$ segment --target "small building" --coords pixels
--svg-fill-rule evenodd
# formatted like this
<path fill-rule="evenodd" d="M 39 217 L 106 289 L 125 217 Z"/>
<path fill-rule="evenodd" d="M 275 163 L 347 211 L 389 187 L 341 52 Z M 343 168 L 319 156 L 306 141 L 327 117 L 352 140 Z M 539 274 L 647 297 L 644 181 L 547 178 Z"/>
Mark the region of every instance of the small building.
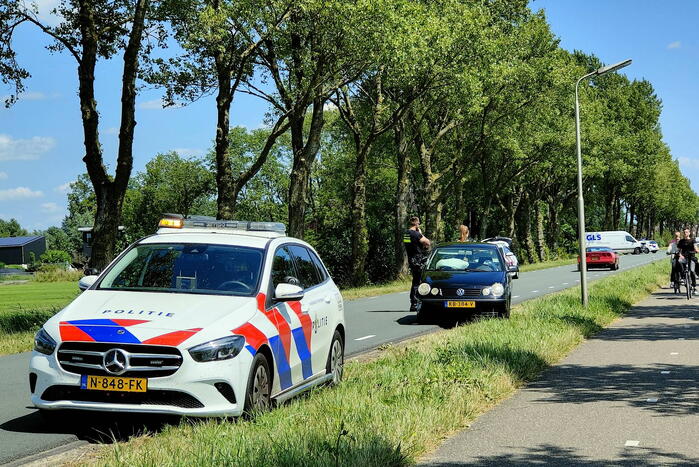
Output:
<path fill-rule="evenodd" d="M 91 256 L 93 241 L 93 227 L 79 227 L 77 230 L 82 233 L 83 240 L 82 253 L 85 257 L 89 258 Z M 124 230 L 124 226 L 118 226 L 119 235 L 122 235 Z"/>
<path fill-rule="evenodd" d="M 8 237 L 0 238 L 0 262 L 7 264 L 27 264 L 31 262 L 31 253 L 33 253 L 35 260 L 39 260 L 40 256 L 46 251 L 46 241 L 44 236 L 23 236 L 21 237 Z"/>

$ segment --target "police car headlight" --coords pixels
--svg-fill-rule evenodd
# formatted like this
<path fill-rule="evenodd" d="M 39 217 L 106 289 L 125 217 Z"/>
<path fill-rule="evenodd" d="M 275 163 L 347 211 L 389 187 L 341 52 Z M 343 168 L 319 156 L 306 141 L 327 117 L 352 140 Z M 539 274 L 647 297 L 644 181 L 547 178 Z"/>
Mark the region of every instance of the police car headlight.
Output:
<path fill-rule="evenodd" d="M 431 288 L 430 284 L 426 283 L 421 283 L 418 287 L 418 293 L 422 295 L 426 295 L 430 293 Z"/>
<path fill-rule="evenodd" d="M 195 361 L 202 362 L 231 359 L 238 355 L 245 345 L 245 337 L 238 335 L 233 335 L 198 345 L 189 349 L 188 352 Z"/>
<path fill-rule="evenodd" d="M 491 287 L 491 292 L 493 296 L 498 297 L 503 295 L 505 290 L 503 285 L 500 283 L 494 283 Z"/>
<path fill-rule="evenodd" d="M 491 294 L 491 289 L 490 287 L 486 287 L 482 289 L 482 295 L 487 296 Z"/>
<path fill-rule="evenodd" d="M 34 338 L 34 350 L 43 354 L 49 355 L 52 354 L 56 347 L 56 341 L 46 332 L 44 328 L 41 328 L 36 334 Z"/>

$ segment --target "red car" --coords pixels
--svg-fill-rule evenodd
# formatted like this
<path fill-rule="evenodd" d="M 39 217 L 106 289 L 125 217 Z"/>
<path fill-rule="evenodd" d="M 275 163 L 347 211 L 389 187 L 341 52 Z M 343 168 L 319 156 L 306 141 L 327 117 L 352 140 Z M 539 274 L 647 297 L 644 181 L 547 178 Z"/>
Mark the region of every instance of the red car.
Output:
<path fill-rule="evenodd" d="M 619 270 L 619 260 L 620 256 L 615 251 L 608 247 L 595 246 L 586 248 L 586 264 L 588 269 L 594 267 L 607 267 L 611 270 Z M 580 268 L 580 258 L 578 255 L 578 271 Z"/>

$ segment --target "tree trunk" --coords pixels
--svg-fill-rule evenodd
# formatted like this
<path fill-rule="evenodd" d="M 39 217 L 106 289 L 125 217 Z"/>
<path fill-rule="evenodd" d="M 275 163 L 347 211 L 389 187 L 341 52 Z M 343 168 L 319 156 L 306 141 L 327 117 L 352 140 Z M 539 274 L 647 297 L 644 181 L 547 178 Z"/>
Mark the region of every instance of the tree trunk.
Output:
<path fill-rule="evenodd" d="M 560 228 L 558 218 L 558 203 L 556 203 L 552 197 L 549 197 L 547 202 L 548 206 L 548 239 L 549 250 L 556 258 L 558 255 L 558 244 Z"/>
<path fill-rule="evenodd" d="M 368 237 L 368 229 L 366 219 L 366 189 L 367 167 L 367 159 L 371 146 L 367 144 L 358 149 L 355 170 L 355 178 L 351 203 L 352 221 L 353 228 L 352 231 L 352 281 L 355 286 L 363 285 L 367 282 L 366 263 L 369 248 Z"/>
<path fill-rule="evenodd" d="M 305 218 L 308 188 L 310 178 L 311 168 L 320 146 L 320 138 L 324 122 L 323 113 L 324 98 L 316 97 L 313 102 L 312 114 L 307 139 L 304 144 L 304 134 L 305 106 L 290 115 L 290 123 L 293 157 L 292 171 L 290 176 L 289 199 L 289 236 L 303 239 L 305 232 Z"/>
<path fill-rule="evenodd" d="M 408 154 L 408 147 L 409 143 L 405 133 L 405 122 L 401 119 L 398 123 L 394 131 L 394 135 L 397 151 L 397 158 L 398 176 L 395 199 L 395 227 L 394 232 L 395 266 L 396 276 L 406 275 L 408 272 L 407 256 L 403 244 L 403 238 L 404 232 L 407 227 L 408 213 L 407 208 L 409 189 L 409 182 L 410 168 Z"/>
<path fill-rule="evenodd" d="M 542 207 L 542 203 L 536 200 L 535 207 L 537 223 L 536 228 L 537 232 L 536 241 L 537 252 L 539 261 L 546 261 L 546 246 L 544 230 L 544 213 Z"/>
<path fill-rule="evenodd" d="M 136 123 L 135 117 L 136 78 L 138 73 L 139 57 L 149 0 L 137 0 L 128 41 L 125 49 L 121 96 L 121 116 L 117 162 L 114 180 L 110 179 L 104 166 L 98 132 L 98 117 L 94 95 L 94 76 L 98 47 L 98 34 L 91 2 L 81 1 L 79 5 L 79 21 L 81 30 L 83 55 L 79 65 L 79 93 L 86 150 L 84 161 L 95 191 L 97 203 L 97 210 L 93 232 L 93 241 L 92 252 L 89 264 L 91 268 L 103 269 L 115 256 L 119 224 L 121 220 L 122 206 L 133 164 L 133 140 Z"/>
<path fill-rule="evenodd" d="M 223 51 L 217 54 L 218 81 L 218 92 L 216 97 L 217 111 L 217 122 L 215 144 L 216 181 L 217 189 L 217 219 L 233 219 L 237 193 L 234 192 L 232 168 L 228 157 L 230 124 L 229 116 L 233 97 L 230 86 L 231 76 L 231 70 L 221 63 L 225 60 L 218 55 L 223 55 Z"/>

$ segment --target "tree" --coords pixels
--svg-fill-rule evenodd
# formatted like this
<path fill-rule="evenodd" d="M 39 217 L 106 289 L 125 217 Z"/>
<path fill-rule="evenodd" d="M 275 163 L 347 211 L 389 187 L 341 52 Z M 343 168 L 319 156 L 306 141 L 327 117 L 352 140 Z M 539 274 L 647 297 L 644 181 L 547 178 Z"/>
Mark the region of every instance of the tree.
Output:
<path fill-rule="evenodd" d="M 150 28 L 157 39 L 163 39 L 163 33 L 153 16 L 152 0 L 62 0 L 52 13 L 61 17 L 59 24 L 54 26 L 42 21 L 35 10 L 35 4 L 29 7 L 23 2 L 6 1 L 0 4 L 0 52 L 0 68 L 10 72 L 2 80 L 13 80 L 17 91 L 21 90 L 21 82 L 29 74 L 17 64 L 12 46 L 13 35 L 21 24 L 32 24 L 54 41 L 48 48 L 50 52 L 65 51 L 73 57 L 77 65 L 79 85 L 78 93 L 82 118 L 85 152 L 84 160 L 96 197 L 97 206 L 93 231 L 94 241 L 90 266 L 102 269 L 116 254 L 118 229 L 133 162 L 132 148 L 136 123 L 135 110 L 136 82 L 142 55 L 150 52 L 152 45 L 143 46 L 144 35 Z M 95 69 L 99 60 L 108 60 L 121 53 L 123 60 L 121 98 L 121 118 L 115 176 L 109 175 L 105 166 L 98 130 L 99 116 L 95 94 Z"/>
<path fill-rule="evenodd" d="M 13 218 L 7 221 L 0 219 L 0 237 L 9 237 L 26 236 L 28 235 L 28 231 L 20 226 L 19 222 Z"/>
<path fill-rule="evenodd" d="M 146 170 L 136 174 L 127 193 L 124 210 L 124 224 L 126 237 L 132 241 L 155 232 L 164 213 L 177 213 L 186 216 L 193 214 L 208 214 L 201 209 L 215 192 L 214 176 L 203 159 L 185 158 L 174 152 L 164 154 L 158 154 L 146 164 Z"/>
<path fill-rule="evenodd" d="M 167 0 L 162 4 L 161 13 L 169 18 L 175 37 L 183 50 L 182 54 L 169 60 L 159 59 L 153 61 L 157 68 L 149 74 L 148 81 L 166 87 L 166 102 L 171 105 L 177 97 L 192 101 L 211 93 L 216 93 L 215 169 L 217 192 L 217 218 L 222 219 L 234 219 L 238 195 L 247 182 L 257 173 L 265 162 L 276 139 L 287 130 L 286 113 L 277 113 L 271 117 L 274 121 L 267 143 L 261 149 L 254 161 L 243 170 L 234 175 L 229 154 L 230 113 L 235 95 L 241 84 L 251 78 L 258 47 L 276 29 L 288 18 L 295 3 L 291 1 L 171 0 Z"/>

